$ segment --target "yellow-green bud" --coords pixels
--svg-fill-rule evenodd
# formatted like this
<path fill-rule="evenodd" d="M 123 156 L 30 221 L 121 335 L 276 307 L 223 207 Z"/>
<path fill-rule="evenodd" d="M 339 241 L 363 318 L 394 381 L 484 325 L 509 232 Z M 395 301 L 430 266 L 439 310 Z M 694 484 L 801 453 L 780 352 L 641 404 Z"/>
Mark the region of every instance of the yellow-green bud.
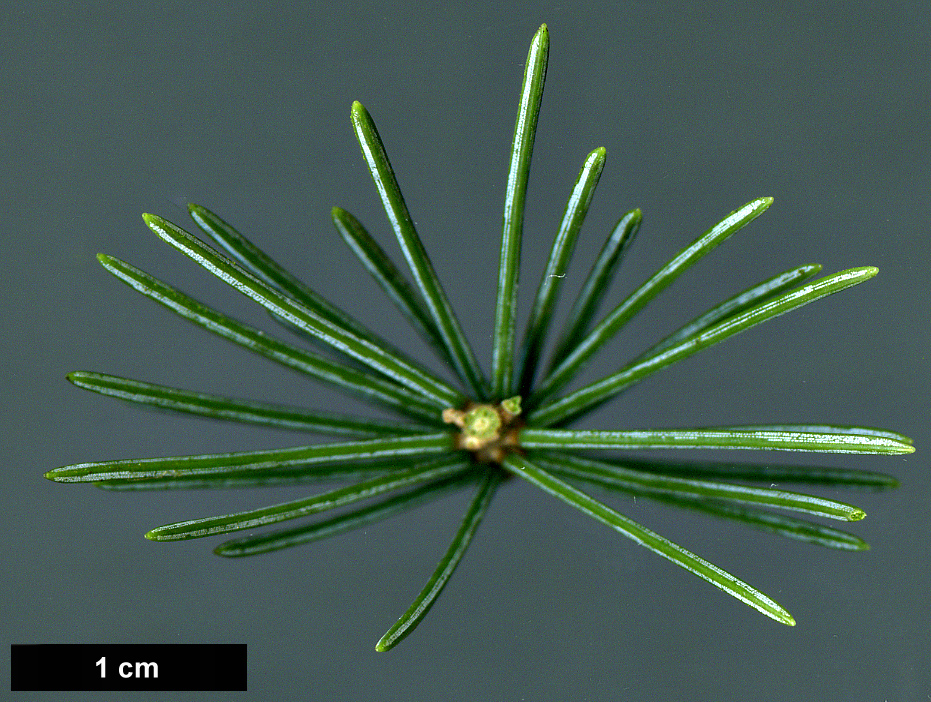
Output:
<path fill-rule="evenodd" d="M 502 410 L 510 415 L 515 416 L 519 415 L 521 412 L 521 396 L 515 396 L 510 398 L 506 399 L 501 402 L 501 406 Z"/>
<path fill-rule="evenodd" d="M 466 413 L 464 420 L 463 433 L 468 437 L 472 437 L 482 441 L 496 438 L 501 425 L 501 420 L 499 414 L 492 406 L 486 405 L 479 405 Z"/>

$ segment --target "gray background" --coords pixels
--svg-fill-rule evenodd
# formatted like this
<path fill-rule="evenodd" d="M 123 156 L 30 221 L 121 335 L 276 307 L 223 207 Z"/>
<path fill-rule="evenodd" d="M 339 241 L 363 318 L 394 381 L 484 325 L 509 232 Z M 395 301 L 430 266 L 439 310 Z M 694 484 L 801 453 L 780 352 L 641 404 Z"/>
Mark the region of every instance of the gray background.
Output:
<path fill-rule="evenodd" d="M 928 331 L 929 53 L 926 2 L 806 3 L 673 4 L 607 2 L 413 6 L 406 2 L 294 4 L 271 8 L 209 3 L 23 4 L 3 13 L 2 94 L 3 414 L 3 626 L 8 643 L 248 643 L 250 699 L 507 700 L 917 700 L 931 698 L 929 623 Z M 611 498 L 620 510 L 765 590 L 793 613 L 800 625 L 784 628 L 524 484 L 502 489 L 454 580 L 416 633 L 389 654 L 375 654 L 374 643 L 416 595 L 454 532 L 468 498 L 462 494 L 343 538 L 253 560 L 220 560 L 209 543 L 154 544 L 141 537 L 153 525 L 289 499 L 297 490 L 122 495 L 44 481 L 43 470 L 84 460 L 235 450 L 306 443 L 306 437 L 149 412 L 78 391 L 63 379 L 71 369 L 98 370 L 209 391 L 346 409 L 351 404 L 172 316 L 110 277 L 93 259 L 98 250 L 123 258 L 234 314 L 273 329 L 261 313 L 148 233 L 138 215 L 149 210 L 184 224 L 184 203 L 196 201 L 219 212 L 337 302 L 403 344 L 418 344 L 331 229 L 329 207 L 349 208 L 389 246 L 390 235 L 349 125 L 349 103 L 362 100 L 376 119 L 417 224 L 481 359 L 488 359 L 502 196 L 519 83 L 530 37 L 545 20 L 553 42 L 526 222 L 524 311 L 579 166 L 592 147 L 606 146 L 609 159 L 565 289 L 573 294 L 611 224 L 627 208 L 642 207 L 645 223 L 611 296 L 618 299 L 714 222 L 755 196 L 775 196 L 771 210 L 689 273 L 624 332 L 586 375 L 603 374 L 701 310 L 758 280 L 801 263 L 822 262 L 827 273 L 866 263 L 881 268 L 876 280 L 768 324 L 663 372 L 585 422 L 591 429 L 814 421 L 885 426 L 912 436 L 920 450 L 910 457 L 755 457 L 884 470 L 902 478 L 900 490 L 886 494 L 820 491 L 863 506 L 869 518 L 849 528 L 873 545 L 866 553 L 832 552 L 644 503 Z M 158 699 L 221 699 L 222 695 L 165 694 Z M 18 699 L 62 699 L 61 694 L 23 694 Z"/>

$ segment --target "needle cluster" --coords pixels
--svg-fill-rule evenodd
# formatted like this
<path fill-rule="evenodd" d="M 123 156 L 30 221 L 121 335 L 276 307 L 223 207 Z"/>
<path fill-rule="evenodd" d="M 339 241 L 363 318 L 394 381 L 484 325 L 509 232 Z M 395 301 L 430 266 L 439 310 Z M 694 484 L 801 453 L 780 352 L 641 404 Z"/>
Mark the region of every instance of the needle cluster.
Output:
<path fill-rule="evenodd" d="M 72 372 L 68 380 L 84 389 L 141 404 L 212 418 L 340 437 L 338 441 L 266 450 L 83 463 L 54 469 L 45 476 L 57 482 L 88 482 L 112 490 L 248 487 L 341 481 L 346 484 L 305 498 L 237 513 L 191 519 L 154 528 L 145 537 L 160 542 L 251 530 L 346 507 L 335 516 L 221 542 L 215 553 L 227 557 L 248 556 L 304 544 L 364 526 L 457 489 L 472 489 L 473 497 L 447 552 L 412 605 L 376 645 L 386 651 L 412 631 L 433 604 L 463 556 L 504 477 L 515 477 L 534 485 L 779 622 L 793 626 L 793 616 L 761 591 L 591 497 L 580 485 L 651 498 L 802 541 L 850 551 L 868 547 L 859 537 L 807 519 L 860 520 L 866 514 L 851 504 L 769 486 L 786 483 L 891 487 L 896 481 L 884 474 L 831 468 L 761 466 L 727 462 L 650 461 L 612 452 L 676 448 L 903 454 L 914 451 L 911 440 L 890 430 L 822 424 L 597 430 L 569 426 L 655 372 L 770 319 L 872 278 L 876 268 L 854 268 L 813 280 L 821 267 L 812 263 L 777 274 L 721 302 L 600 379 L 567 392 L 580 370 L 646 305 L 707 254 L 765 211 L 773 199 L 757 198 L 724 217 L 600 317 L 607 289 L 642 220 L 638 209 L 621 216 L 592 267 L 559 335 L 550 329 L 563 278 L 605 162 L 605 149 L 596 149 L 585 159 L 569 197 L 522 336 L 517 337 L 516 308 L 525 194 L 549 50 L 548 30 L 543 24 L 532 40 L 522 84 L 506 189 L 490 376 L 476 359 L 416 230 L 373 120 L 361 103 L 351 105 L 352 125 L 410 274 L 403 273 L 356 218 L 338 207 L 331 212 L 336 229 L 366 269 L 449 369 L 443 378 L 304 284 L 213 212 L 196 204 L 188 207 L 202 239 L 157 215 L 144 215 L 145 224 L 161 239 L 267 310 L 298 339 L 279 338 L 227 316 L 129 264 L 101 253 L 102 267 L 140 293 L 198 325 L 257 354 L 393 413 L 391 421 L 204 393 L 87 371 Z"/>

